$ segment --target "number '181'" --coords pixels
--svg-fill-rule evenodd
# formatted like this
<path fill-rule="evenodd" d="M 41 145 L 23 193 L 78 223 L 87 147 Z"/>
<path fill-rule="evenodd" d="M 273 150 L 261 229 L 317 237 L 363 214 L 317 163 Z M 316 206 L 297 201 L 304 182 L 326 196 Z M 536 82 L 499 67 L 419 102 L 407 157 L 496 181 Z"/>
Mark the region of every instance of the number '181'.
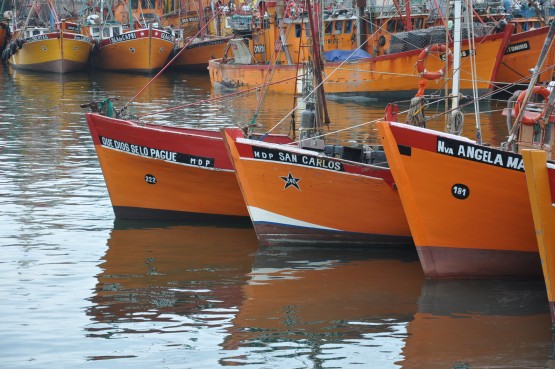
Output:
<path fill-rule="evenodd" d="M 452 186 L 452 188 L 451 192 L 454 197 L 462 200 L 468 198 L 468 197 L 470 193 L 469 187 L 463 184 L 456 184 Z"/>

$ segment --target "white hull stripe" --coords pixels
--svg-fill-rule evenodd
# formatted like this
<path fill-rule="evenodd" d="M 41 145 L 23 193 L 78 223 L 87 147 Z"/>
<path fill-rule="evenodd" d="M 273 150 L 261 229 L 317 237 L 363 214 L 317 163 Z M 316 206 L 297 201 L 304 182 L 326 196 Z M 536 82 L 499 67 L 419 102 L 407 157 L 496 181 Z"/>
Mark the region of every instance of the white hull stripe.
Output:
<path fill-rule="evenodd" d="M 320 229 L 334 231 L 340 231 L 339 229 L 331 228 L 315 224 L 302 221 L 281 215 L 261 209 L 256 207 L 248 206 L 248 210 L 252 220 L 255 223 L 267 223 L 278 224 L 295 227 L 311 228 L 316 229 Z"/>

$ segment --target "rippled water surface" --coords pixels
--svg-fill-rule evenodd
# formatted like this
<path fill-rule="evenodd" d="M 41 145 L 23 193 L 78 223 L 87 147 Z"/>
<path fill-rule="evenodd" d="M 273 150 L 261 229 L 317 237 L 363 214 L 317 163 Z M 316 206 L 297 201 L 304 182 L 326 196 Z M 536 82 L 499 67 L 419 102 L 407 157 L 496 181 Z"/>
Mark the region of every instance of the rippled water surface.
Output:
<path fill-rule="evenodd" d="M 130 112 L 148 121 L 167 124 L 211 128 L 252 122 L 258 106 L 257 94 L 214 101 L 207 100 L 232 92 L 211 90 L 207 75 L 164 74 L 136 96 L 149 80 L 149 76 L 101 73 L 79 73 L 63 76 L 15 73 L 4 67 L 0 76 L 0 368 L 68 369 L 73 368 L 216 368 L 231 366 L 251 368 L 555 368 L 551 325 L 543 280 L 475 281 L 425 281 L 414 249 L 260 248 L 252 228 L 233 228 L 222 225 L 116 221 L 80 104 L 110 96 L 117 97 L 116 107 L 130 102 Z M 343 129 L 382 117 L 385 103 L 351 97 L 329 99 L 332 129 Z M 263 129 L 272 129 L 293 107 L 291 96 L 267 95 L 256 116 Z M 505 135 L 505 124 L 495 102 L 484 105 L 483 131 L 486 141 L 497 141 Z M 376 143 L 376 132 L 370 123 L 329 139 L 363 143 Z M 289 119 L 274 129 L 287 133 Z M 182 105 L 180 110 L 164 111 Z"/>

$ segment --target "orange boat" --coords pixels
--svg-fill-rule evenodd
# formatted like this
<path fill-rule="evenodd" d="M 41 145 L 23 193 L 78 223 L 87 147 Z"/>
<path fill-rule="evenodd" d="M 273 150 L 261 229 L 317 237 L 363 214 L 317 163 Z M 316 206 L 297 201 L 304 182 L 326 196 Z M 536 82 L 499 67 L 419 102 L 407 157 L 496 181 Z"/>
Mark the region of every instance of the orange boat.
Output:
<path fill-rule="evenodd" d="M 410 51 L 340 62 L 326 62 L 324 69 L 326 94 L 359 94 L 383 98 L 406 96 L 414 96 L 422 76 L 416 71 L 428 54 L 428 49 L 416 49 Z M 294 93 L 296 85 L 296 77 L 305 74 L 298 64 L 281 64 L 277 65 L 241 63 L 241 60 L 251 61 L 246 52 L 241 52 L 240 41 L 235 41 L 232 47 L 235 56 L 209 61 L 209 70 L 211 81 L 214 86 L 222 85 L 227 87 L 248 88 L 262 85 L 270 81 L 274 83 L 269 87 L 269 92 Z M 510 31 L 477 39 L 477 68 L 479 93 L 484 94 L 492 90 L 499 62 L 508 42 Z M 471 90 L 470 63 L 463 63 L 461 70 L 461 90 L 466 93 Z M 422 70 L 441 71 L 445 64 L 438 58 L 429 58 L 426 66 L 422 66 Z M 443 87 L 442 80 L 433 75 L 427 89 L 439 89 Z M 267 75 L 272 75 L 271 81 Z"/>
<path fill-rule="evenodd" d="M 384 98 L 399 98 L 400 94 L 413 96 L 422 77 L 429 77 L 428 89 L 441 90 L 449 83 L 442 78 L 446 67 L 442 58 L 451 53 L 444 48 L 435 51 L 437 44 L 445 42 L 445 27 L 436 27 L 396 33 L 383 45 L 388 45 L 388 49 L 373 57 L 361 50 L 357 50 L 357 30 L 348 12 L 339 13 L 337 17 L 324 17 L 323 52 L 327 52 L 324 71 L 326 94 L 360 94 Z M 308 27 L 308 19 L 305 15 L 293 17 L 286 12 L 282 16 L 278 13 L 278 19 L 282 19 L 282 27 L 277 27 L 273 22 L 262 22 L 260 30 L 254 33 L 247 46 L 244 39 L 234 40 L 227 54 L 221 59 L 210 60 L 209 65 L 211 83 L 215 86 L 246 88 L 259 86 L 272 81 L 269 91 L 291 93 L 296 91 L 296 77 L 304 74 L 299 63 L 308 60 L 308 52 L 303 52 L 310 44 L 307 32 L 300 31 Z M 503 32 L 489 34 L 491 26 L 484 25 L 481 29 L 480 37 L 476 37 L 477 83 L 481 94 L 492 90 L 500 61 L 512 31 L 512 26 L 508 24 Z M 461 90 L 466 93 L 472 90 L 470 59 L 468 40 L 464 40 L 462 46 Z M 427 71 L 438 71 L 431 74 Z"/>
<path fill-rule="evenodd" d="M 122 24 L 114 22 L 88 26 L 88 31 L 91 36 L 97 43 L 91 53 L 91 62 L 93 67 L 104 70 L 135 72 L 151 72 L 161 69 L 166 63 L 170 55 L 174 49 L 174 39 L 171 33 L 164 30 L 151 27 L 134 30 L 124 31 Z"/>
<path fill-rule="evenodd" d="M 540 18 L 508 17 L 504 9 L 500 7 L 494 7 L 486 2 L 474 4 L 475 20 L 481 24 L 496 24 L 496 28 L 490 32 L 497 32 L 508 23 L 512 26 L 512 33 L 501 59 L 501 62 L 493 80 L 496 89 L 509 89 L 514 90 L 514 83 L 527 84 L 530 74 L 529 70 L 533 68 L 541 50 L 549 28 L 545 20 Z M 398 51 L 414 47 L 415 37 L 407 38 L 405 43 L 400 43 L 400 38 L 405 40 L 406 31 L 417 30 L 444 25 L 445 21 L 443 13 L 435 7 L 429 11 L 424 4 L 413 4 L 409 7 L 404 7 L 392 6 L 367 16 L 366 22 L 362 22 L 361 27 L 370 28 L 366 33 L 362 28 L 361 34 L 368 34 L 366 50 L 373 56 L 386 55 Z M 539 77 L 540 82 L 550 81 L 552 77 L 552 68 L 547 68 Z M 555 50 L 550 50 L 550 54 L 547 59 L 546 64 L 551 65 L 555 64 Z M 444 42 L 444 34 L 440 36 L 435 32 L 430 36 L 435 38 L 437 42 Z M 396 47 L 392 47 L 392 43 L 397 43 Z M 408 14 L 403 13 L 406 8 Z"/>
<path fill-rule="evenodd" d="M 546 286 L 552 322 L 555 326 L 555 204 L 553 200 L 555 197 L 555 163 L 547 161 L 547 153 L 543 150 L 523 150 L 523 156 L 526 178 L 537 240 L 538 247 L 540 255 L 542 268 Z"/>
<path fill-rule="evenodd" d="M 174 54 L 177 55 L 171 59 L 170 68 L 187 71 L 202 72 L 206 72 L 209 60 L 223 57 L 227 45 L 232 36 L 230 35 L 223 35 L 222 28 L 222 23 L 223 12 L 218 11 L 212 16 L 212 10 L 205 14 L 206 10 L 199 6 L 197 18 L 198 26 L 193 34 L 191 34 L 190 28 L 181 27 L 173 31 L 176 36 L 177 44 Z M 206 23 L 209 16 L 212 21 Z"/>
<path fill-rule="evenodd" d="M 482 144 L 480 130 L 477 126 L 477 141 L 452 134 L 394 122 L 378 122 L 378 130 L 392 174 L 396 182 L 425 275 L 432 278 L 465 277 L 497 277 L 538 275 L 542 273 L 528 196 L 522 156 L 518 152 L 523 149 L 540 146 L 546 149 L 553 146 L 555 136 L 552 129 L 552 111 L 553 99 L 548 88 L 534 85 L 555 35 L 555 23 L 552 24 L 539 58 L 535 66 L 528 90 L 519 92 L 509 99 L 508 117 L 515 116 L 514 123 L 510 122 L 509 139 L 498 148 Z M 462 129 L 462 119 L 457 130 L 449 120 L 449 131 L 457 133 Z M 459 114 L 456 98 L 452 115 Z M 535 100 L 534 109 L 528 104 Z"/>
<path fill-rule="evenodd" d="M 12 40 L 4 52 L 10 52 L 8 59 L 11 66 L 17 70 L 28 70 L 44 72 L 61 73 L 61 74 L 88 68 L 89 57 L 94 44 L 92 39 L 80 33 L 77 23 L 63 21 L 56 24 L 55 30 L 48 27 L 28 27 L 18 32 L 14 40 Z"/>
<path fill-rule="evenodd" d="M 396 183 L 425 274 L 431 278 L 462 277 L 510 276 L 539 275 L 541 269 L 531 212 L 527 193 L 523 162 L 520 154 L 481 145 L 463 137 L 393 122 L 379 122 L 378 129 L 391 170 Z"/>
<path fill-rule="evenodd" d="M 509 43 L 506 47 L 494 80 L 497 87 L 502 88 L 520 81 L 523 84 L 527 84 L 530 74 L 530 69 L 534 67 L 535 63 L 538 58 L 550 27 L 548 26 L 526 31 L 516 31 L 523 26 L 519 24 L 519 27 L 515 27 L 515 31 L 510 37 Z M 552 80 L 553 74 L 552 68 L 548 67 L 539 75 L 538 82 L 548 82 Z M 555 64 L 555 49 L 551 48 L 545 62 L 546 66 Z"/>
<path fill-rule="evenodd" d="M 386 167 L 370 164 L 374 160 L 383 160 L 379 152 L 364 151 L 360 148 L 354 148 L 331 145 L 316 151 L 298 148 L 291 145 L 277 145 L 244 138 L 242 130 L 229 128 L 222 130 L 240 187 L 259 241 L 262 245 L 283 244 L 357 244 L 390 245 L 412 244 L 411 236 L 397 191 L 390 172 Z M 329 156 L 322 155 L 326 151 Z"/>
<path fill-rule="evenodd" d="M 142 124 L 92 113 L 87 113 L 86 117 L 106 183 L 116 218 L 180 219 L 202 222 L 207 221 L 248 222 L 248 215 L 230 160 L 227 155 L 221 135 L 218 131 L 171 127 L 149 124 Z M 287 136 L 271 135 L 268 139 L 284 143 L 290 141 Z"/>
<path fill-rule="evenodd" d="M 222 56 L 228 43 L 232 36 L 204 36 L 206 37 L 193 39 L 184 49 L 176 49 L 176 52 L 179 53 L 178 57 L 173 61 L 170 67 L 176 69 L 191 71 L 206 72 L 209 60 Z"/>

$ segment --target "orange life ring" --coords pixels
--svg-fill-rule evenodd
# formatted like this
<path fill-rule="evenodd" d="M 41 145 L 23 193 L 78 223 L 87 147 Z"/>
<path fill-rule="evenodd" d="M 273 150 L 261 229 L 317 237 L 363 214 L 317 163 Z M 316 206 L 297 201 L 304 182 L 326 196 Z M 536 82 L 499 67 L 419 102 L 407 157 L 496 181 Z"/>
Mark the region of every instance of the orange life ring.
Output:
<path fill-rule="evenodd" d="M 424 78 L 429 80 L 433 80 L 443 78 L 447 70 L 447 66 L 451 67 L 453 63 L 453 56 L 450 50 L 443 44 L 434 44 L 422 50 L 418 57 L 418 62 L 417 60 L 416 66 L 418 73 Z M 425 62 L 429 53 L 430 52 L 434 52 L 443 53 L 447 52 L 447 61 L 443 68 L 437 71 L 433 72 L 427 71 L 425 67 Z"/>
<path fill-rule="evenodd" d="M 541 117 L 545 114 L 547 108 L 547 104 L 542 111 L 536 114 L 525 116 L 524 114 L 521 120 L 523 124 L 529 125 L 533 125 L 537 123 Z M 534 86 L 532 90 L 532 94 L 536 94 L 540 95 L 547 101 L 550 94 L 550 90 L 545 87 L 541 86 Z M 527 90 L 520 93 L 515 104 L 514 109 L 515 116 L 519 116 L 518 115 L 522 107 L 522 103 L 526 94 Z"/>

